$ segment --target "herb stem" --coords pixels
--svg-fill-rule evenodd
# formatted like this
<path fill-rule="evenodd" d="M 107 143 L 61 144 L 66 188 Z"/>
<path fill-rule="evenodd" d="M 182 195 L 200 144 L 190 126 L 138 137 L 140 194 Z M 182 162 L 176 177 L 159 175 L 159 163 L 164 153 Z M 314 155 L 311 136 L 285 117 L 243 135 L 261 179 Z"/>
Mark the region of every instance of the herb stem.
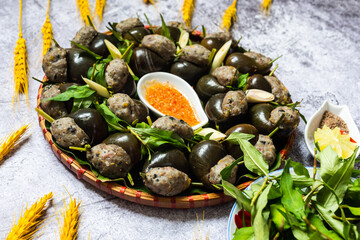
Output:
<path fill-rule="evenodd" d="M 261 187 L 254 197 L 253 198 L 251 202 L 251 206 L 253 206 L 255 203 L 257 199 L 261 193 L 264 189 L 268 180 L 269 176 L 267 174 L 266 177 Z"/>
<path fill-rule="evenodd" d="M 276 65 L 269 75 L 270 76 L 272 76 L 277 68 L 278 68 L 278 65 Z"/>
<path fill-rule="evenodd" d="M 344 218 L 348 221 L 356 221 L 360 220 L 360 218 Z M 333 216 L 332 217 L 332 218 L 343 221 L 344 219 L 341 217 L 339 217 L 335 215 Z"/>
<path fill-rule="evenodd" d="M 271 138 L 272 138 L 272 137 L 279 129 L 279 127 L 277 127 L 267 136 Z"/>
<path fill-rule="evenodd" d="M 317 164 L 317 161 L 316 156 L 317 152 L 317 148 L 315 148 L 314 151 L 314 157 L 313 172 L 313 179 L 315 180 L 316 173 L 317 171 L 317 166 L 316 168 Z"/>
<path fill-rule="evenodd" d="M 150 116 L 147 116 L 146 118 L 148 122 L 149 126 L 153 126 L 151 125 L 153 124 Z"/>
<path fill-rule="evenodd" d="M 268 65 L 270 65 L 276 61 L 276 60 L 280 59 L 283 55 L 280 55 L 280 56 L 269 62 Z"/>
<path fill-rule="evenodd" d="M 197 182 L 191 182 L 192 187 L 193 186 L 197 186 L 202 187 L 205 185 L 203 183 Z"/>
<path fill-rule="evenodd" d="M 49 115 L 39 108 L 35 108 L 35 110 L 40 116 L 44 117 L 44 119 L 48 121 L 50 123 L 54 122 L 55 120 Z"/>

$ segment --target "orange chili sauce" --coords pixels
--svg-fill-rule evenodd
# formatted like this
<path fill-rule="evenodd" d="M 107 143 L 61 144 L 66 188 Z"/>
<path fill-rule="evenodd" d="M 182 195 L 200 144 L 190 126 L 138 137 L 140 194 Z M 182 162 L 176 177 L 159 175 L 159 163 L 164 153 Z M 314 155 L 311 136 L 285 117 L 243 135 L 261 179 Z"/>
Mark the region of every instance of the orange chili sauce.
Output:
<path fill-rule="evenodd" d="M 195 126 L 200 122 L 191 104 L 186 97 L 172 85 L 168 83 L 163 83 L 155 82 L 146 88 L 145 98 L 149 103 L 151 105 L 156 109 L 161 112 L 167 115 L 175 117 L 181 119 L 187 123 L 191 126 Z"/>

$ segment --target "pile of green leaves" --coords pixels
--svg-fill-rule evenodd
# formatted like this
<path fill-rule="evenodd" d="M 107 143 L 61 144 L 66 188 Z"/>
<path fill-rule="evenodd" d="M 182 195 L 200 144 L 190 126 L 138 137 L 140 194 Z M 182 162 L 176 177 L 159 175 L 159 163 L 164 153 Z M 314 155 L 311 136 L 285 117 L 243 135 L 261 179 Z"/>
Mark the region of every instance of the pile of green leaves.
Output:
<path fill-rule="evenodd" d="M 321 163 L 320 170 L 314 169 L 311 177 L 308 171 L 301 163 L 287 160 L 282 173 L 278 176 L 272 176 L 263 162 L 261 155 L 255 154 L 254 148 L 245 138 L 241 139 L 237 136 L 238 141 L 244 153 L 244 161 L 248 169 L 264 177 L 262 184 L 252 184 L 249 190 L 241 191 L 233 185 L 226 181 L 226 168 L 222 172 L 224 193 L 234 197 L 242 208 L 251 214 L 251 225 L 236 230 L 233 239 L 333 239 L 359 239 L 357 226 L 360 222 L 360 179 L 352 179 L 352 175 L 357 173 L 354 169 L 356 158 L 357 148 L 349 159 L 340 159 L 336 152 L 329 146 L 315 156 Z M 290 175 L 290 165 L 295 173 Z"/>

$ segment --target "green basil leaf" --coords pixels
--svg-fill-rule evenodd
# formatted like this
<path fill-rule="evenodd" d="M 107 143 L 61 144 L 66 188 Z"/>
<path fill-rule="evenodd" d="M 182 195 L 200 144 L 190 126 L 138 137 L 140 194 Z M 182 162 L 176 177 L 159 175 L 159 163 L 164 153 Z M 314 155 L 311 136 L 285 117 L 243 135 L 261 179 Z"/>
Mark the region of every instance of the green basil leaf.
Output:
<path fill-rule="evenodd" d="M 56 101 L 67 101 L 71 99 L 72 98 L 76 98 L 78 99 L 85 98 L 89 97 L 95 93 L 95 91 L 91 89 L 88 85 L 78 86 L 75 85 L 71 86 L 64 92 L 52 98 L 46 99 L 42 101 L 47 101 L 51 100 Z"/>
<path fill-rule="evenodd" d="M 113 113 L 112 114 L 111 110 L 107 107 L 106 102 L 105 100 L 102 104 L 95 103 L 95 107 L 102 116 L 103 116 L 105 120 L 108 124 L 108 130 L 111 131 L 125 131 L 126 129 L 125 127 L 119 124 L 119 122 L 120 122 L 125 125 L 129 125 L 127 123 L 119 118 Z"/>
<path fill-rule="evenodd" d="M 316 158 L 319 159 L 321 165 L 320 172 L 321 178 L 326 182 L 328 181 L 330 177 L 334 175 L 341 165 L 341 162 L 339 157 L 337 153 L 333 150 L 331 146 L 330 145 L 316 155 Z"/>
<path fill-rule="evenodd" d="M 306 225 L 304 221 L 302 221 L 298 220 L 295 216 L 288 212 L 287 211 L 285 212 L 280 209 L 277 210 L 283 215 L 290 226 L 291 228 L 291 230 L 295 238 L 299 240 L 305 240 L 309 239 L 309 234 L 308 236 Z"/>
<path fill-rule="evenodd" d="M 269 239 L 269 225 L 268 221 L 270 213 L 270 210 L 266 207 L 268 203 L 268 195 L 273 183 L 268 184 L 266 187 L 259 196 L 254 205 L 251 212 L 253 219 L 253 221 L 252 225 L 254 228 L 254 239 L 257 240 Z"/>
<path fill-rule="evenodd" d="M 245 73 L 247 74 L 240 74 L 237 80 L 238 80 L 238 89 L 240 89 L 247 83 L 247 79 L 249 75 L 249 73 Z"/>
<path fill-rule="evenodd" d="M 244 162 L 247 169 L 261 176 L 265 176 L 269 174 L 268 166 L 267 162 L 264 160 L 261 154 L 249 141 L 237 138 L 242 151 L 244 154 Z"/>
<path fill-rule="evenodd" d="M 250 199 L 245 193 L 241 191 L 232 184 L 225 180 L 222 180 L 222 185 L 224 192 L 224 194 L 232 197 L 235 198 L 239 205 L 241 205 L 244 210 L 248 212 L 251 212 L 251 207 L 250 203 L 251 203 Z"/>
<path fill-rule="evenodd" d="M 304 166 L 301 162 L 298 162 L 290 161 L 290 164 L 293 168 L 296 175 L 300 176 L 304 176 L 310 178 L 310 176 L 309 172 Z"/>
<path fill-rule="evenodd" d="M 313 185 L 315 181 L 313 178 L 304 176 L 305 175 L 298 176 L 300 175 L 292 175 L 293 185 L 294 186 L 300 188 L 308 187 Z"/>
<path fill-rule="evenodd" d="M 356 216 L 360 216 L 360 207 L 354 207 L 346 205 L 342 205 L 342 207 L 345 207 L 349 209 L 352 214 Z"/>
<path fill-rule="evenodd" d="M 233 240 L 250 240 L 254 238 L 254 228 L 252 227 L 242 227 L 244 228 L 236 229 L 236 230 L 234 234 Z"/>
<path fill-rule="evenodd" d="M 272 172 L 280 168 L 281 164 L 282 164 L 282 160 L 280 152 L 279 152 L 276 157 L 275 162 L 272 164 L 270 169 L 269 172 Z"/>
<path fill-rule="evenodd" d="M 293 213 L 300 221 L 305 215 L 304 207 L 304 202 L 301 194 L 293 188 L 293 180 L 291 175 L 289 171 L 290 161 L 287 161 L 280 179 L 280 187 L 282 194 L 281 202 L 285 208 L 288 212 Z"/>
<path fill-rule="evenodd" d="M 340 203 L 341 203 L 344 197 L 348 187 L 348 183 L 350 182 L 352 171 L 354 167 L 356 153 L 359 148 L 356 148 L 352 156 L 347 160 L 345 160 L 341 167 L 337 169 L 335 173 L 330 177 L 326 183 L 334 191 L 332 191 L 327 187 L 322 188 L 317 195 L 317 202 L 325 208 L 329 210 L 334 211 L 339 207 L 337 199 L 338 196 Z M 335 197 L 334 193 L 337 195 Z"/>
<path fill-rule="evenodd" d="M 130 130 L 138 134 L 142 139 L 145 143 L 149 144 L 149 146 L 158 147 L 164 144 L 169 144 L 176 147 L 181 148 L 187 148 L 187 146 L 182 138 L 180 137 L 175 133 L 171 131 L 167 131 L 155 128 L 137 128 L 129 127 Z"/>
<path fill-rule="evenodd" d="M 226 139 L 226 141 L 228 141 L 233 144 L 238 145 L 239 145 L 238 139 L 249 140 L 256 136 L 255 135 L 243 133 L 234 132 L 230 134 Z"/>
<path fill-rule="evenodd" d="M 278 203 L 275 203 L 270 205 L 270 214 L 272 222 L 274 223 L 278 231 L 279 230 L 285 230 L 290 228 L 290 226 L 289 224 L 283 215 L 279 210 L 283 211 L 284 212 L 286 211 L 282 204 Z"/>
<path fill-rule="evenodd" d="M 85 98 L 77 99 L 79 98 L 74 98 L 73 105 L 71 112 L 74 112 L 80 109 L 82 109 L 89 108 L 93 102 L 95 98 L 95 96 L 94 94 L 90 96 Z"/>

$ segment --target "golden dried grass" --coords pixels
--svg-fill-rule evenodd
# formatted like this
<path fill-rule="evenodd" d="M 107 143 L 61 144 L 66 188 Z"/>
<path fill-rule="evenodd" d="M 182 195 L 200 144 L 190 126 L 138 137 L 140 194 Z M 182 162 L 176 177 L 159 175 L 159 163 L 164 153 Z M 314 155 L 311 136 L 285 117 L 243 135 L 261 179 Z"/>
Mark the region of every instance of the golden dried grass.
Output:
<path fill-rule="evenodd" d="M 51 25 L 49 14 L 50 0 L 48 0 L 47 7 L 47 11 L 46 20 L 41 30 L 43 39 L 43 54 L 44 56 L 52 45 L 53 32 L 52 29 L 52 23 Z"/>
<path fill-rule="evenodd" d="M 237 0 L 234 0 L 232 4 L 228 7 L 224 14 L 222 24 L 222 29 L 228 32 L 233 23 L 236 19 L 236 14 L 237 10 L 236 8 Z"/>
<path fill-rule="evenodd" d="M 16 146 L 20 141 L 22 137 L 28 129 L 30 125 L 31 124 L 27 124 L 12 132 L 1 140 L 0 141 L 0 163 L 1 163 L 7 154 L 16 147 Z"/>
<path fill-rule="evenodd" d="M 50 193 L 37 200 L 30 208 L 26 208 L 24 212 L 17 222 L 18 223 L 13 225 L 6 239 L 6 240 L 33 239 L 34 235 L 38 230 L 37 226 L 42 223 L 41 217 L 42 217 L 44 212 L 46 203 L 53 197 L 52 191 Z"/>
<path fill-rule="evenodd" d="M 70 195 L 70 202 L 68 206 L 64 200 L 64 208 L 62 212 L 63 222 L 62 226 L 60 226 L 60 240 L 71 240 L 76 239 L 77 234 L 80 221 L 80 216 L 81 210 L 79 209 L 81 205 L 81 201 L 80 203 L 79 200 L 73 199 Z"/>
<path fill-rule="evenodd" d="M 91 21 L 91 18 L 90 9 L 88 0 L 76 0 L 77 8 L 80 13 L 80 16 L 82 20 L 86 25 L 90 25 L 89 17 Z"/>
<path fill-rule="evenodd" d="M 184 0 L 183 6 L 182 9 L 183 17 L 185 24 L 189 27 L 191 27 L 191 21 L 194 9 L 195 1 L 196 0 Z"/>
<path fill-rule="evenodd" d="M 99 18 L 100 22 L 102 21 L 103 14 L 104 8 L 106 4 L 106 0 L 96 0 L 95 6 L 94 17 L 95 19 L 95 12 Z"/>
<path fill-rule="evenodd" d="M 12 98 L 12 103 L 14 103 L 14 101 L 19 101 L 19 96 L 20 94 L 24 94 L 26 95 L 27 103 L 29 106 L 28 91 L 28 80 L 27 76 L 28 70 L 27 56 L 26 45 L 25 39 L 23 38 L 21 25 L 22 11 L 22 0 L 20 0 L 19 9 L 19 37 L 16 43 L 16 45 L 14 51 L 14 81 L 15 85 L 13 99 Z"/>

